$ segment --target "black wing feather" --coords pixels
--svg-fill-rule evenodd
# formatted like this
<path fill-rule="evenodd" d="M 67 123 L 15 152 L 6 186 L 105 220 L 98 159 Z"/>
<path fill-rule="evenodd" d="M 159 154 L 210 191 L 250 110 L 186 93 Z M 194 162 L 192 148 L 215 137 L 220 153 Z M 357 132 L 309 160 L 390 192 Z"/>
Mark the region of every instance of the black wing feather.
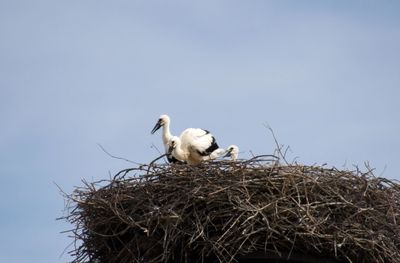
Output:
<path fill-rule="evenodd" d="M 212 137 L 212 141 L 210 146 L 204 151 L 203 152 L 197 151 L 201 156 L 207 156 L 209 155 L 214 151 L 219 148 L 219 147 L 215 139 L 215 137 Z"/>

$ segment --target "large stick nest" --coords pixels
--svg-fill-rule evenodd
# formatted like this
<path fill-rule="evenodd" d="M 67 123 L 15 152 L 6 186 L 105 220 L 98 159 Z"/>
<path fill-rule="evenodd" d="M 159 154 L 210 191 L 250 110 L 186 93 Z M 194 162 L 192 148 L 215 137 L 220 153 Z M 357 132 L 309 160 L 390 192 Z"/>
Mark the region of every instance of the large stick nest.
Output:
<path fill-rule="evenodd" d="M 152 165 L 123 170 L 110 180 L 93 183 L 86 183 L 66 197 L 70 202 L 70 209 L 65 219 L 76 226 L 72 231 L 76 242 L 72 254 L 75 262 L 244 262 L 246 255 L 262 254 L 264 258 L 296 259 L 298 255 L 314 255 L 321 259 L 342 262 L 400 262 L 400 186 L 395 182 L 374 176 L 372 172 L 346 171 L 321 167 L 292 164 L 281 165 L 277 162 L 267 162 L 260 157 L 245 161 L 231 162 L 207 162 L 198 166 L 180 165 Z"/>

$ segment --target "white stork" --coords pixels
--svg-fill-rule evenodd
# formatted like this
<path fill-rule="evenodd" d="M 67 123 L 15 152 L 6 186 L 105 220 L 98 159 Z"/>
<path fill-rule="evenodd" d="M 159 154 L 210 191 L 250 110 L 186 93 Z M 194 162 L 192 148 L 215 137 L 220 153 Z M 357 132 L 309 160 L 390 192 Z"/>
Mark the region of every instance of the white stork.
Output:
<path fill-rule="evenodd" d="M 159 117 L 158 121 L 155 125 L 151 132 L 151 134 L 153 134 L 159 129 L 162 127 L 163 128 L 162 133 L 162 138 L 166 154 L 167 154 L 167 158 L 170 163 L 174 163 L 179 161 L 168 153 L 168 143 L 171 139 L 173 136 L 170 131 L 170 120 L 169 116 L 164 114 Z"/>
<path fill-rule="evenodd" d="M 212 154 L 215 150 L 220 149 L 214 137 L 209 131 L 198 128 L 188 128 L 181 133 L 180 137 L 182 148 L 188 149 L 186 150 L 190 152 L 191 158 L 198 160 L 202 160 L 206 157 Z"/>
<path fill-rule="evenodd" d="M 238 157 L 239 151 L 239 147 L 235 145 L 231 145 L 227 148 L 226 153 L 224 157 L 230 157 L 232 161 L 236 161 Z"/>
<path fill-rule="evenodd" d="M 190 153 L 186 148 L 182 148 L 182 144 L 180 138 L 176 136 L 172 136 L 168 143 L 168 154 L 180 161 L 185 162 L 187 162 L 189 158 L 190 154 Z"/>

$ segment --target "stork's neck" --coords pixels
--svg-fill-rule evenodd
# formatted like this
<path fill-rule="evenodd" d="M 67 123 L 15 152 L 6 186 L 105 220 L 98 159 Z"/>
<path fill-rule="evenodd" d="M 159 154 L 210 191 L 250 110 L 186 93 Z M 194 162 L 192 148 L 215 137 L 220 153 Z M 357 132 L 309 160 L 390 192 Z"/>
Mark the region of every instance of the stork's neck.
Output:
<path fill-rule="evenodd" d="M 171 139 L 172 135 L 170 132 L 170 124 L 171 123 L 167 122 L 163 125 L 163 130 L 162 137 L 164 145 L 166 145 L 169 141 Z"/>

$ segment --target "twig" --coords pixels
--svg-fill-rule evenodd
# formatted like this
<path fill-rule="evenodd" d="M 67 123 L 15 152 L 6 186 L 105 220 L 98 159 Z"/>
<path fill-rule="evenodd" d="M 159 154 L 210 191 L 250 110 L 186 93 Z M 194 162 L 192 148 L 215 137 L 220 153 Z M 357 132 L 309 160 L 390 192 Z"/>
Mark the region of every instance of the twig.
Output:
<path fill-rule="evenodd" d="M 109 153 L 101 144 L 97 143 L 97 144 L 101 149 L 101 150 L 109 156 L 115 159 L 123 160 L 127 162 L 134 163 L 132 164 L 141 165 L 138 163 L 125 158 L 121 157 L 115 156 Z"/>

